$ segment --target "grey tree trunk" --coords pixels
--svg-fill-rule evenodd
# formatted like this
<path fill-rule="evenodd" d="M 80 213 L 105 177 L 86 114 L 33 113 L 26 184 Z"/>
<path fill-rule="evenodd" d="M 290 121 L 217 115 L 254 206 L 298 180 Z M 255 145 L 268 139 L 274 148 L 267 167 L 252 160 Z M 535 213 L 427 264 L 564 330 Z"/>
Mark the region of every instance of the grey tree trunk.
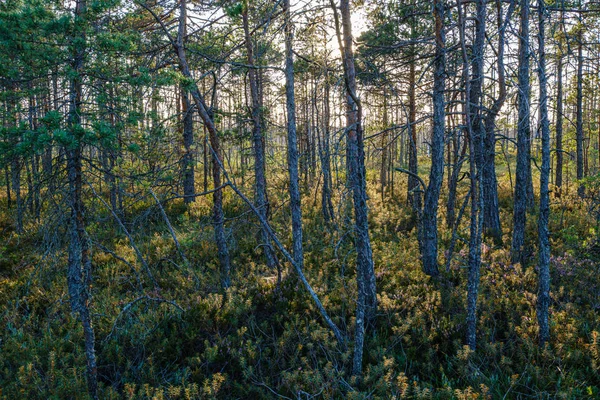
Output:
<path fill-rule="evenodd" d="M 530 182 L 531 169 L 530 160 L 530 89 L 529 60 L 530 56 L 529 47 L 529 0 L 521 0 L 520 5 L 521 10 L 520 17 L 519 52 L 518 83 L 518 118 L 517 141 L 517 161 L 513 217 L 513 232 L 511 254 L 512 262 L 524 262 L 525 229 L 528 200 L 528 186 Z"/>
<path fill-rule="evenodd" d="M 545 0 L 538 0 L 538 59 L 539 64 L 538 69 L 540 100 L 540 118 L 542 141 L 542 162 L 540 182 L 540 206 L 538 224 L 539 246 L 539 261 L 538 294 L 536 307 L 539 330 L 539 342 L 542 347 L 550 338 L 548 309 L 550 301 L 550 273 L 549 269 L 550 259 L 550 247 L 548 223 L 550 210 L 549 187 L 550 163 L 550 134 L 547 101 L 547 86 L 545 44 L 545 27 L 546 9 Z"/>
<path fill-rule="evenodd" d="M 11 165 L 11 172 L 12 186 L 15 196 L 16 215 L 15 216 L 15 228 L 16 232 L 20 234 L 23 233 L 23 219 L 24 209 L 21 190 L 21 171 L 22 169 L 20 157 L 18 155 L 14 155 Z"/>
<path fill-rule="evenodd" d="M 484 125 L 485 129 L 484 146 L 484 155 L 483 159 L 482 172 L 484 203 L 483 217 L 484 231 L 486 235 L 494 239 L 495 243 L 500 245 L 502 241 L 502 231 L 499 213 L 498 188 L 495 166 L 496 140 L 496 118 L 502 107 L 506 99 L 506 87 L 504 62 L 505 42 L 505 36 L 507 27 L 515 7 L 515 1 L 511 2 L 507 11 L 506 16 L 502 19 L 502 8 L 500 0 L 497 0 L 497 8 L 498 28 L 499 32 L 498 39 L 497 62 L 499 94 L 489 109 L 485 116 Z"/>
<path fill-rule="evenodd" d="M 449 177 L 448 197 L 446 205 L 447 210 L 446 221 L 447 228 L 453 229 L 456 221 L 456 200 L 457 188 L 459 177 L 466 154 L 467 144 L 463 139 L 462 144 L 455 132 L 452 142 L 453 142 L 453 160 L 451 168 L 451 173 Z"/>
<path fill-rule="evenodd" d="M 409 170 L 411 173 L 408 177 L 407 197 L 409 202 L 419 219 L 422 208 L 422 189 L 417 178 L 418 174 L 418 160 L 417 143 L 416 120 L 416 80 L 415 61 L 411 59 L 409 69 L 409 88 L 408 86 L 409 108 L 408 146 Z"/>
<path fill-rule="evenodd" d="M 584 139 L 583 124 L 583 106 L 582 104 L 583 96 L 583 38 L 580 28 L 578 35 L 577 87 L 576 102 L 576 177 L 578 181 L 584 178 L 584 166 L 583 143 Z M 583 184 L 579 184 L 578 189 L 578 196 L 583 197 L 585 193 L 585 188 Z"/>
<path fill-rule="evenodd" d="M 291 13 L 289 0 L 284 0 L 283 4 L 285 12 L 285 48 L 286 52 L 285 73 L 286 80 L 285 84 L 287 119 L 287 126 L 288 148 L 287 150 L 288 160 L 290 204 L 292 223 L 293 249 L 293 256 L 296 263 L 303 270 L 303 232 L 301 202 L 301 196 L 299 186 L 298 153 L 296 122 L 294 79 L 293 50 L 293 27 L 291 21 Z"/>
<path fill-rule="evenodd" d="M 346 93 L 346 115 L 347 159 L 349 175 L 349 182 L 353 195 L 355 226 L 355 244 L 357 255 L 357 263 L 356 274 L 358 294 L 356 311 L 355 344 L 353 362 L 353 375 L 361 377 L 362 373 L 362 366 L 363 350 L 366 327 L 375 319 L 377 307 L 375 274 L 369 234 L 364 159 L 364 152 L 361 103 L 356 94 L 356 76 L 354 58 L 350 7 L 349 0 L 340 0 L 340 9 L 342 24 L 342 35 L 340 31 L 337 10 L 332 0 L 338 38 L 343 58 Z"/>
<path fill-rule="evenodd" d="M 13 192 L 14 190 L 16 211 L 15 218 L 15 231 L 19 234 L 23 233 L 23 220 L 24 208 L 21 189 L 21 179 L 22 163 L 21 158 L 18 153 L 13 153 L 12 158 L 10 163 L 11 181 Z M 16 126 L 18 125 L 16 105 L 17 107 L 17 100 L 12 93 L 8 99 L 6 105 L 6 113 L 8 117 L 8 121 L 6 121 L 9 126 Z M 12 147 L 16 148 L 20 138 L 15 135 L 10 139 Z M 14 93 L 17 89 L 16 85 L 12 84 L 7 88 Z"/>
<path fill-rule="evenodd" d="M 323 113 L 323 136 L 321 154 L 321 159 L 323 174 L 323 184 L 321 204 L 322 211 L 325 223 L 330 224 L 334 222 L 335 218 L 334 210 L 332 200 L 332 183 L 330 145 L 330 86 L 327 62 L 325 59 L 324 84 Z"/>
<path fill-rule="evenodd" d="M 6 189 L 7 197 L 7 209 L 10 209 L 12 206 L 11 187 L 10 170 L 8 164 L 4 166 L 5 176 Z"/>
<path fill-rule="evenodd" d="M 188 204 L 194 201 L 195 187 L 194 169 L 195 165 L 192 147 L 194 142 L 193 121 L 193 114 L 191 108 L 191 103 L 187 92 L 182 88 L 181 92 L 182 102 L 183 126 L 183 133 L 184 155 L 182 159 L 182 168 L 184 196 L 184 203 Z"/>
<path fill-rule="evenodd" d="M 556 98 L 556 120 L 555 124 L 556 134 L 556 164 L 555 175 L 556 197 L 560 197 L 562 188 L 563 178 L 563 60 L 562 47 L 559 42 L 559 48 L 557 51 L 557 68 L 556 83 L 557 87 Z M 563 21 L 563 15 L 561 12 L 561 25 Z"/>
<path fill-rule="evenodd" d="M 68 226 L 69 236 L 67 282 L 72 311 L 78 314 L 83 327 L 85 342 L 85 349 L 87 364 L 87 375 L 88 393 L 92 399 L 98 399 L 97 368 L 95 349 L 95 336 L 90 313 L 88 306 L 90 299 L 89 288 L 91 284 L 91 262 L 89 244 L 85 226 L 84 206 L 82 196 L 82 154 L 81 113 L 83 82 L 82 76 L 85 58 L 85 34 L 84 30 L 77 30 L 77 38 L 81 42 L 74 46 L 72 65 L 74 73 L 70 83 L 68 124 L 71 131 L 73 144 L 66 148 L 68 180 L 69 184 L 68 199 L 70 214 Z M 87 5 L 85 0 L 77 0 L 74 13 L 76 22 L 85 16 Z"/>
<path fill-rule="evenodd" d="M 252 39 L 249 28 L 248 13 L 247 5 L 242 13 L 247 55 L 248 75 L 248 79 L 250 87 L 251 103 L 251 116 L 253 124 L 252 138 L 255 162 L 254 164 L 255 180 L 255 200 L 257 208 L 262 214 L 261 215 L 265 220 L 269 221 L 269 204 L 267 194 L 267 185 L 265 173 L 265 161 L 264 140 L 262 108 L 260 97 L 257 70 L 254 68 L 255 64 Z M 261 229 L 262 241 L 265 258 L 268 268 L 277 268 L 277 261 L 274 254 L 269 237 L 265 229 Z"/>
<path fill-rule="evenodd" d="M 436 44 L 435 49 L 433 94 L 433 129 L 431 141 L 431 166 L 428 185 L 424 197 L 424 206 L 422 216 L 422 237 L 420 241 L 424 273 L 434 277 L 439 275 L 437 258 L 438 254 L 438 241 L 437 212 L 441 186 L 443 181 L 444 163 L 445 107 L 444 93 L 445 89 L 445 44 L 444 21 L 444 6 L 442 0 L 435 0 L 433 6 Z"/>
<path fill-rule="evenodd" d="M 195 83 L 190 91 L 196 107 L 195 107 L 208 131 L 209 135 L 210 146 L 212 154 L 212 175 L 214 188 L 213 197 L 213 221 L 215 233 L 215 240 L 217 244 L 219 260 L 220 261 L 222 286 L 227 289 L 230 285 L 230 260 L 224 228 L 224 220 L 221 177 L 221 168 L 222 160 L 220 142 L 218 135 L 218 131 L 214 122 L 213 116 L 205 102 L 204 98 Z M 183 43 L 184 33 L 183 21 L 187 20 L 187 4 L 186 0 L 180 0 L 180 8 L 179 27 L 177 39 L 170 38 L 171 42 L 177 55 L 180 69 L 185 78 L 192 78 L 187 61 L 185 50 Z"/>
<path fill-rule="evenodd" d="M 465 105 L 465 115 L 469 144 L 469 162 L 471 186 L 470 190 L 471 210 L 468 267 L 467 294 L 466 343 L 472 350 L 476 350 L 477 302 L 480 275 L 481 237 L 483 221 L 481 213 L 483 208 L 482 179 L 481 170 L 476 167 L 481 164 L 481 159 L 478 163 L 476 159 L 483 154 L 483 145 L 482 130 L 473 129 L 474 124 L 479 123 L 478 109 L 480 98 L 477 97 L 477 102 L 469 106 Z M 466 48 L 464 20 L 460 0 L 457 0 L 457 4 L 463 65 L 463 75 L 465 83 L 465 94 L 477 95 L 477 88 L 471 88 L 472 81 L 477 85 L 477 80 L 483 77 L 474 72 L 474 79 L 469 78 L 468 56 Z M 485 0 L 477 0 L 476 27 L 481 28 L 485 14 Z M 473 57 L 477 59 L 479 50 L 474 49 Z M 473 96 L 466 96 L 466 98 L 473 102 Z M 478 70 L 475 66 L 474 71 Z"/>
<path fill-rule="evenodd" d="M 380 174 L 381 196 L 382 202 L 385 198 L 385 193 L 387 185 L 388 177 L 388 155 L 389 151 L 388 146 L 388 136 L 386 132 L 381 135 L 381 153 Z M 388 106 L 387 91 L 384 86 L 383 97 L 383 129 L 387 129 L 389 125 L 388 114 Z"/>

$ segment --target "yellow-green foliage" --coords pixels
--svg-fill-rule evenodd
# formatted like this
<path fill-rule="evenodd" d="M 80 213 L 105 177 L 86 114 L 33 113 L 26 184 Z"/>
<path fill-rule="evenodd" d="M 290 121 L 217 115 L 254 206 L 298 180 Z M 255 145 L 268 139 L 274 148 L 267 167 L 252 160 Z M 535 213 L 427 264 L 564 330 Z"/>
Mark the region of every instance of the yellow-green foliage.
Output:
<path fill-rule="evenodd" d="M 162 289 L 154 290 L 128 239 L 124 237 L 118 226 L 91 226 L 91 233 L 128 263 L 95 248 L 93 253 L 94 275 L 92 306 L 102 399 L 202 399 L 225 398 L 270 399 L 279 395 L 291 398 L 404 399 L 589 398 L 600 397 L 600 289 L 599 260 L 585 250 L 595 242 L 594 222 L 583 207 L 576 206 L 570 193 L 554 203 L 551 217 L 552 245 L 551 342 L 543 350 L 538 347 L 535 309 L 537 288 L 535 215 L 530 216 L 527 229 L 532 255 L 530 265 L 511 265 L 509 251 L 511 218 L 509 185 L 500 182 L 504 247 L 486 241 L 483 247 L 478 317 L 479 348 L 474 352 L 464 346 L 467 247 L 460 239 L 448 271 L 443 270 L 452 233 L 444 225 L 444 207 L 440 207 L 440 259 L 443 279 L 434 282 L 421 271 L 414 216 L 406 205 L 404 184 L 382 199 L 374 185 L 369 187 L 371 236 L 377 277 L 379 308 L 376 328 L 369 330 L 364 355 L 364 375 L 360 383 L 350 376 L 355 297 L 354 252 L 346 221 L 338 220 L 338 230 L 324 226 L 318 205 L 313 206 L 313 193 L 305 193 L 305 273 L 337 324 L 349 337 L 347 349 L 340 349 L 292 270 L 283 262 L 281 289 L 277 287 L 276 272 L 266 268 L 257 240 L 258 225 L 249 217 L 228 221 L 229 242 L 233 258 L 232 287 L 224 293 L 220 288 L 217 257 L 210 220 L 210 198 L 199 198 L 186 212 L 179 204 L 166 208 L 190 265 L 183 263 L 161 218 L 152 217 L 142 231 L 134 229 L 134 238 Z M 82 330 L 75 316 L 70 313 L 65 278 L 66 255 L 59 251 L 44 260 L 36 253 L 33 238 L 11 236 L 2 243 L 0 262 L 0 300 L 3 312 L 0 322 L 0 399 L 85 399 L 86 388 Z M 273 214 L 273 222 L 286 245 L 292 244 L 286 207 Z M 229 193 L 225 196 L 227 216 L 241 215 L 247 209 Z M 459 231 L 460 237 L 468 234 L 466 217 Z M 145 291 L 139 292 L 136 274 Z"/>

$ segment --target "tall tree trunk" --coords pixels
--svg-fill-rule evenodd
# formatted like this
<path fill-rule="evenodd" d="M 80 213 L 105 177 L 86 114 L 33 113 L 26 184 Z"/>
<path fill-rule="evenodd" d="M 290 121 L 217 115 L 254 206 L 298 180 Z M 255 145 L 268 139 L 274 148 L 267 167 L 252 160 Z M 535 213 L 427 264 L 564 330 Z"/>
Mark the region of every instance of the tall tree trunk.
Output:
<path fill-rule="evenodd" d="M 545 25 L 546 11 L 545 0 L 538 0 L 538 53 L 539 67 L 538 71 L 540 98 L 540 118 L 542 141 L 542 164 L 540 182 L 540 206 L 538 224 L 539 246 L 539 263 L 538 294 L 536 307 L 539 330 L 539 341 L 542 346 L 550 339 L 548 310 L 550 301 L 550 274 L 549 270 L 550 258 L 550 247 L 548 223 L 550 210 L 549 187 L 550 163 L 550 134 L 547 101 L 547 88 L 545 44 Z"/>
<path fill-rule="evenodd" d="M 194 167 L 195 167 L 194 156 L 192 149 L 194 140 L 193 123 L 193 116 L 191 108 L 191 103 L 187 91 L 182 88 L 181 93 L 183 121 L 183 133 L 184 155 L 182 161 L 182 168 L 184 196 L 184 203 L 188 204 L 194 201 L 195 188 Z"/>
<path fill-rule="evenodd" d="M 180 88 L 181 98 L 182 120 L 183 134 L 184 154 L 181 161 L 184 195 L 184 204 L 191 204 L 195 199 L 195 178 L 194 174 L 195 166 L 195 161 L 192 147 L 194 142 L 193 121 L 193 114 L 191 110 L 191 102 L 187 92 L 183 86 Z M 187 21 L 183 21 L 183 40 L 185 44 L 187 33 Z"/>
<path fill-rule="evenodd" d="M 496 118 L 502 107 L 506 98 L 506 87 L 504 61 L 505 41 L 505 36 L 507 27 L 515 7 L 515 2 L 511 2 L 507 11 L 506 16 L 502 19 L 502 8 L 500 0 L 497 0 L 497 12 L 499 36 L 498 40 L 497 63 L 499 93 L 486 115 L 484 123 L 485 128 L 484 147 L 484 153 L 482 169 L 483 191 L 484 200 L 483 221 L 485 234 L 494 239 L 497 244 L 501 244 L 502 240 L 502 232 L 499 213 L 498 188 L 495 167 L 496 139 Z"/>
<path fill-rule="evenodd" d="M 286 99 L 287 123 L 288 151 L 287 149 L 288 160 L 290 204 L 292 223 L 293 247 L 293 254 L 295 262 L 302 268 L 303 266 L 303 245 L 302 241 L 303 235 L 302 215 L 301 206 L 301 196 L 299 186 L 298 155 L 296 123 L 293 53 L 293 27 L 291 24 L 291 13 L 289 0 L 284 0 L 285 18 L 285 45 L 286 53 L 285 74 L 286 80 L 285 87 Z"/>
<path fill-rule="evenodd" d="M 247 55 L 247 63 L 249 67 L 248 74 L 248 78 L 250 87 L 251 103 L 251 115 L 253 123 L 253 127 L 252 136 L 255 162 L 254 166 L 255 178 L 255 200 L 257 209 L 261 212 L 262 219 L 269 220 L 269 206 L 267 194 L 267 185 L 265 173 L 265 161 L 264 140 L 262 108 L 259 96 L 259 83 L 254 59 L 252 38 L 250 34 L 248 16 L 248 5 L 246 4 L 242 13 Z M 269 236 L 265 229 L 261 229 L 264 253 L 268 268 L 277 268 L 277 261 L 270 242 Z"/>
<path fill-rule="evenodd" d="M 408 177 L 407 198 L 413 209 L 419 219 L 422 208 L 421 194 L 422 189 L 417 178 L 418 174 L 418 160 L 417 143 L 416 120 L 416 76 L 414 55 L 411 55 L 411 59 L 409 67 L 409 80 L 408 95 L 409 99 L 408 144 L 409 169 L 410 173 Z"/>
<path fill-rule="evenodd" d="M 5 177 L 6 188 L 7 198 L 7 209 L 10 209 L 12 206 L 11 187 L 10 178 L 10 169 L 7 163 L 4 167 Z"/>
<path fill-rule="evenodd" d="M 23 233 L 23 219 L 24 209 L 21 190 L 21 171 L 22 169 L 20 157 L 14 154 L 11 167 L 12 177 L 12 186 L 15 196 L 16 213 L 15 218 L 15 229 L 18 234 Z"/>
<path fill-rule="evenodd" d="M 85 29 L 82 25 L 85 17 L 87 5 L 85 0 L 77 0 L 75 7 L 75 20 L 78 43 L 74 42 L 72 68 L 74 73 L 70 83 L 68 124 L 71 131 L 73 143 L 66 148 L 68 181 L 69 185 L 68 199 L 71 211 L 69 221 L 69 241 L 67 282 L 72 310 L 79 315 L 84 331 L 87 366 L 87 375 L 88 391 L 91 398 L 98 399 L 97 374 L 97 364 L 94 344 L 95 336 L 88 304 L 90 300 L 89 288 L 91 284 L 91 261 L 89 245 L 85 224 L 85 215 L 82 194 L 83 175 L 82 166 L 82 145 L 81 113 L 83 82 L 82 76 L 85 56 Z"/>
<path fill-rule="evenodd" d="M 356 311 L 355 343 L 353 362 L 353 375 L 360 377 L 362 373 L 362 366 L 363 350 L 366 328 L 375 318 L 377 306 L 374 266 L 369 232 L 364 160 L 364 149 L 362 123 L 362 108 L 356 92 L 356 76 L 353 49 L 352 26 L 349 0 L 340 0 L 340 9 L 342 24 L 342 35 L 340 31 L 336 6 L 331 0 L 335 18 L 339 44 L 342 52 L 346 93 L 346 134 L 348 150 L 349 181 L 353 196 L 355 224 L 355 244 L 357 255 L 357 264 L 356 273 L 358 297 Z"/>
<path fill-rule="evenodd" d="M 583 44 L 582 29 L 580 26 L 578 34 L 578 50 L 577 73 L 576 113 L 576 177 L 578 181 L 584 178 L 584 166 L 583 143 L 584 139 L 583 124 Z M 584 185 L 580 183 L 578 187 L 578 196 L 583 197 L 585 193 L 585 189 Z"/>
<path fill-rule="evenodd" d="M 433 96 L 433 129 L 431 143 L 431 167 L 428 186 L 425 192 L 422 222 L 422 237 L 420 241 L 424 273 L 436 277 L 439 273 L 437 260 L 438 250 L 437 212 L 441 186 L 443 181 L 444 159 L 445 113 L 445 102 L 444 98 L 445 86 L 445 44 L 444 21 L 444 9 L 443 0 L 435 0 L 433 6 L 436 43 L 435 50 Z"/>
<path fill-rule="evenodd" d="M 518 90 L 518 118 L 517 141 L 517 161 L 513 218 L 513 232 L 511 253 L 513 262 L 524 262 L 524 254 L 526 214 L 528 202 L 527 188 L 530 183 L 531 166 L 530 161 L 530 102 L 529 49 L 529 0 L 521 0 L 519 47 Z"/>
<path fill-rule="evenodd" d="M 387 133 L 385 132 L 381 134 L 381 156 L 380 173 L 381 197 L 383 202 L 385 196 L 385 192 L 387 184 L 388 160 L 388 142 Z M 388 114 L 388 107 L 387 90 L 384 86 L 383 97 L 383 130 L 387 129 L 389 125 Z"/>
<path fill-rule="evenodd" d="M 452 139 L 453 159 L 451 167 L 451 173 L 449 177 L 448 197 L 446 205 L 447 211 L 447 215 L 446 224 L 449 229 L 453 229 L 455 227 L 456 217 L 456 199 L 459 176 L 462 169 L 462 165 L 466 158 L 465 156 L 468 145 L 466 140 L 461 141 L 458 135 L 459 131 L 455 129 Z"/>
<path fill-rule="evenodd" d="M 225 235 L 222 193 L 221 172 L 222 157 L 219 136 L 212 114 L 205 102 L 204 98 L 195 83 L 190 91 L 196 107 L 195 107 L 208 131 L 212 156 L 212 173 L 214 189 L 213 196 L 213 221 L 222 277 L 222 286 L 227 289 L 230 285 L 230 258 Z M 183 23 L 187 18 L 187 0 L 180 0 L 180 11 L 178 35 L 176 40 L 172 40 L 172 44 L 177 55 L 180 69 L 184 77 L 191 79 L 192 77 L 187 61 L 185 50 L 183 45 L 184 31 Z"/>
<path fill-rule="evenodd" d="M 560 43 L 557 52 L 557 71 L 556 82 L 557 86 L 556 99 L 556 120 L 555 124 L 556 128 L 556 166 L 555 175 L 556 197 L 560 197 L 562 188 L 563 178 L 563 60 L 564 56 L 561 44 Z M 560 23 L 562 26 L 563 22 L 564 14 L 561 12 Z"/>
<path fill-rule="evenodd" d="M 480 99 L 477 95 L 477 88 L 471 88 L 471 83 L 478 84 L 476 79 L 483 79 L 481 75 L 474 71 L 474 79 L 469 78 L 468 56 L 466 49 L 464 20 L 460 0 L 457 0 L 457 5 L 463 63 L 463 73 L 465 84 L 465 98 L 474 101 L 473 93 L 477 101 L 469 106 L 465 105 L 465 115 L 469 144 L 469 162 L 471 186 L 470 190 L 471 210 L 468 267 L 467 296 L 466 340 L 467 344 L 472 350 L 476 350 L 477 302 L 480 274 L 481 238 L 483 219 L 481 213 L 483 207 L 482 178 L 481 170 L 476 166 L 483 164 L 475 159 L 483 154 L 483 141 L 481 129 L 473 129 L 474 124 L 481 123 L 478 108 Z M 477 9 L 476 24 L 480 29 L 485 17 L 485 0 L 477 0 Z M 474 49 L 473 57 L 478 58 L 480 49 Z M 478 71 L 474 61 L 474 70 Z"/>
<path fill-rule="evenodd" d="M 330 86 L 327 62 L 325 59 L 324 76 L 324 87 L 323 110 L 323 140 L 321 154 L 322 154 L 321 159 L 323 174 L 323 184 L 321 206 L 324 219 L 327 224 L 330 224 L 334 221 L 335 217 L 332 200 L 332 180 L 331 167 L 330 144 Z"/>
<path fill-rule="evenodd" d="M 22 162 L 21 157 L 15 150 L 21 138 L 13 131 L 10 138 L 12 149 L 12 158 L 10 163 L 11 179 L 12 188 L 15 196 L 15 204 L 16 208 L 15 221 L 15 231 L 19 234 L 23 233 L 23 220 L 24 208 L 21 189 L 21 180 Z M 10 94 L 6 104 L 6 111 L 8 118 L 8 124 L 9 132 L 19 124 L 17 112 L 17 97 L 16 99 L 17 86 L 11 83 L 7 88 Z"/>

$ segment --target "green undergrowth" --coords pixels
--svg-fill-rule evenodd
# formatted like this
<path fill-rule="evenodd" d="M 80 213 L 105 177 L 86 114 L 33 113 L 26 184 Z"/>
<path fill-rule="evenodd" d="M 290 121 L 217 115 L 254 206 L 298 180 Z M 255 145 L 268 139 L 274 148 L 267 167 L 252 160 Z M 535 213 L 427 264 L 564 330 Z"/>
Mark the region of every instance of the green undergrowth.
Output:
<path fill-rule="evenodd" d="M 174 201 L 166 209 L 189 265 L 180 256 L 159 212 L 147 201 L 128 211 L 132 235 L 159 286 L 154 287 L 126 236 L 105 212 L 89 225 L 90 237 L 123 259 L 93 247 L 94 276 L 91 305 L 95 326 L 101 399 L 247 399 L 298 398 L 398 399 L 597 398 L 600 394 L 600 258 L 595 250 L 597 234 L 587 208 L 570 194 L 553 200 L 550 227 L 552 234 L 552 263 L 551 344 L 538 348 L 535 309 L 537 280 L 536 257 L 537 218 L 534 210 L 528 219 L 530 263 L 523 266 L 510 264 L 511 191 L 508 183 L 500 182 L 504 246 L 499 246 L 486 239 L 483 249 L 479 300 L 478 347 L 474 352 L 464 346 L 466 310 L 467 216 L 458 232 L 459 239 L 448 270 L 444 270 L 452 233 L 445 226 L 445 207 L 440 207 L 440 263 L 443 276 L 435 282 L 421 272 L 414 219 L 399 188 L 382 198 L 375 186 L 369 187 L 371 237 L 377 277 L 379 307 L 376 325 L 369 330 L 365 348 L 363 380 L 357 383 L 350 375 L 356 292 L 354 277 L 355 255 L 346 219 L 337 219 L 336 227 L 324 225 L 313 188 L 304 195 L 305 273 L 335 322 L 348 337 L 347 349 L 338 345 L 288 263 L 280 256 L 283 279 L 278 289 L 277 272 L 266 268 L 258 242 L 259 227 L 242 203 L 228 191 L 225 197 L 228 241 L 233 259 L 232 288 L 222 292 L 210 218 L 211 198 L 200 198 L 187 209 Z M 31 227 L 20 237 L 10 230 L 9 215 L 4 213 L 0 222 L 3 236 L 0 252 L 0 332 L 0 398 L 86 399 L 86 387 L 82 329 L 70 311 L 66 283 L 66 255 L 62 246 L 42 254 L 43 234 Z M 273 225 L 286 247 L 292 243 L 286 197 L 271 195 Z M 340 202 L 345 193 L 338 193 L 336 201 Z"/>

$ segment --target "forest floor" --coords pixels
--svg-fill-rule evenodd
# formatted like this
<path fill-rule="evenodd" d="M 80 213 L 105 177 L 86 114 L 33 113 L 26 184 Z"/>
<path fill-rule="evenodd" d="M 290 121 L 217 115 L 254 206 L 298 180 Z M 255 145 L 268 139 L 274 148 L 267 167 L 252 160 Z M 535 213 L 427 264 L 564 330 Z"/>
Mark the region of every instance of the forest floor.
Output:
<path fill-rule="evenodd" d="M 259 226 L 229 190 L 225 196 L 228 240 L 233 260 L 232 287 L 225 293 L 220 289 L 218 263 L 210 219 L 210 198 L 200 198 L 187 209 L 176 201 L 168 203 L 167 212 L 189 264 L 182 260 L 157 208 L 148 198 L 127 208 L 127 225 L 160 286 L 154 289 L 123 232 L 102 206 L 88 204 L 97 214 L 87 227 L 93 247 L 93 281 L 91 306 L 95 327 L 101 399 L 290 398 L 437 398 L 441 399 L 600 398 L 600 241 L 596 223 L 585 203 L 568 193 L 552 201 L 550 227 L 552 242 L 551 343 L 543 349 L 538 347 L 535 309 L 537 285 L 536 259 L 537 212 L 528 214 L 527 233 L 530 263 L 524 266 L 510 264 L 512 196 L 508 174 L 501 174 L 500 194 L 503 246 L 495 246 L 486 239 L 483 247 L 478 315 L 478 347 L 475 353 L 464 346 L 467 245 L 459 238 L 451 263 L 445 269 L 452 232 L 445 226 L 445 198 L 441 198 L 439 210 L 441 279 L 435 282 L 421 272 L 414 219 L 406 203 L 405 178 L 396 176 L 395 192 L 380 196 L 377 183 L 369 184 L 370 225 L 379 299 L 378 320 L 366 339 L 364 379 L 359 384 L 350 377 L 352 347 L 341 350 L 291 269 L 284 262 L 282 287 L 277 291 L 276 272 L 266 268 L 257 242 Z M 82 328 L 70 311 L 66 283 L 66 252 L 63 217 L 58 214 L 44 216 L 40 222 L 28 225 L 24 235 L 15 235 L 5 197 L 0 200 L 0 399 L 85 399 L 86 387 Z M 352 337 L 355 297 L 354 254 L 346 220 L 337 219 L 337 229 L 325 226 L 320 213 L 320 197 L 313 188 L 304 192 L 305 268 L 308 279 L 341 330 Z M 273 225 L 285 244 L 291 243 L 285 182 L 272 180 Z M 468 237 L 468 210 L 459 233 L 462 238 Z"/>

